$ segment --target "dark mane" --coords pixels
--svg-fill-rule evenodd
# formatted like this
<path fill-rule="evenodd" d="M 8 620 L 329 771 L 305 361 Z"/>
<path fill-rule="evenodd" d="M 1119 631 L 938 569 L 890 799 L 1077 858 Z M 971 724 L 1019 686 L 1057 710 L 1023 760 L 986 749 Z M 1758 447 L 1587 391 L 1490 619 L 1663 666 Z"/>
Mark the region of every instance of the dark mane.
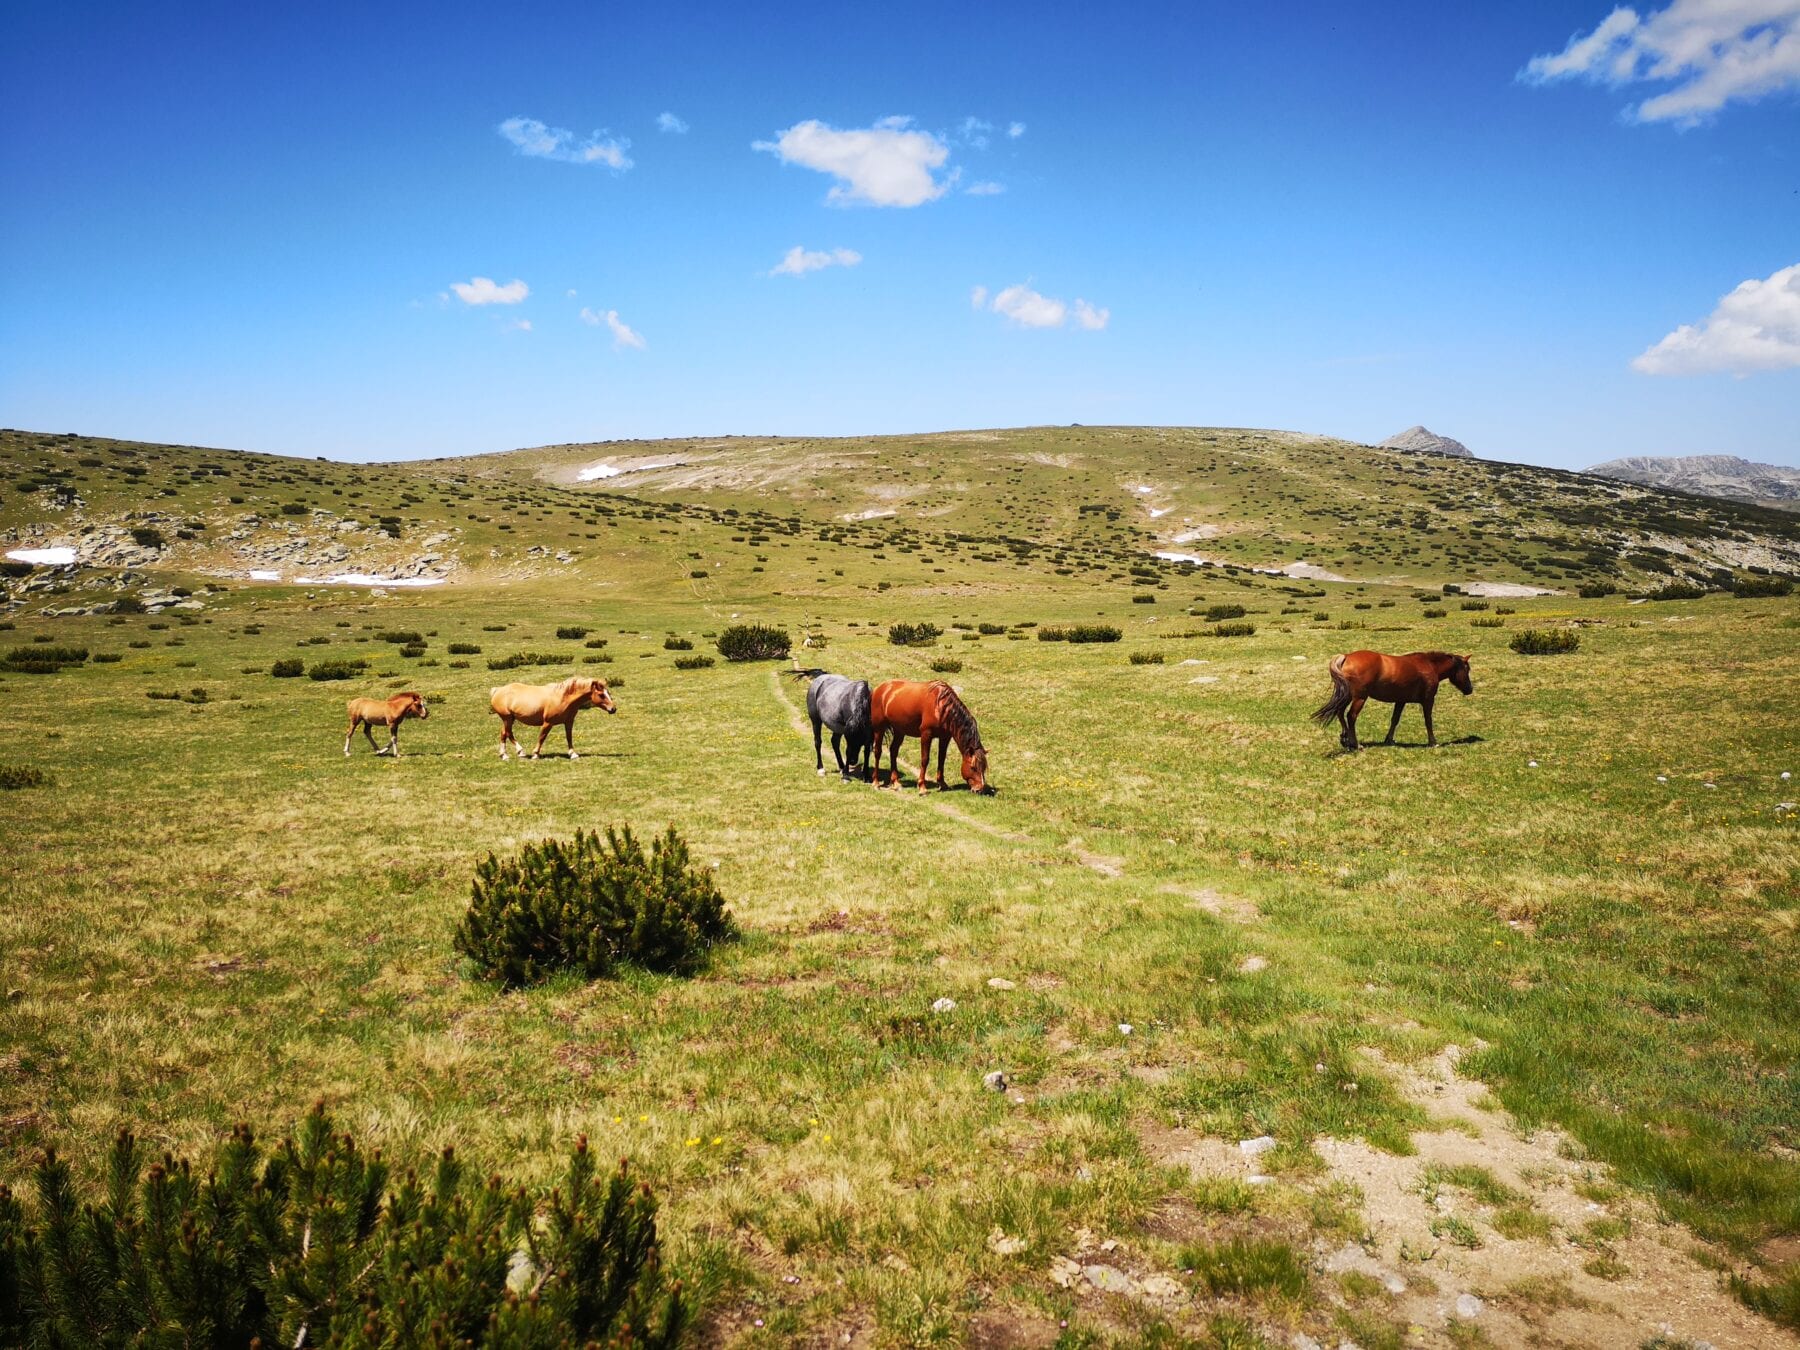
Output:
<path fill-rule="evenodd" d="M 936 699 L 939 720 L 950 732 L 959 749 L 965 753 L 972 754 L 983 749 L 975 719 L 968 708 L 947 682 L 933 681 L 931 687 Z"/>

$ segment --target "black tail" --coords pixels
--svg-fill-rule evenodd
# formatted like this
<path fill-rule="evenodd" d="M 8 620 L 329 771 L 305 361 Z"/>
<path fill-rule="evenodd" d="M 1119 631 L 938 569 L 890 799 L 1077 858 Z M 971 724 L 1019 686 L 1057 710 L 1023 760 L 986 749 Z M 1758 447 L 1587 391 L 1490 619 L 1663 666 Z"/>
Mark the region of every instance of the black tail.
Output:
<path fill-rule="evenodd" d="M 822 668 L 800 668 L 796 667 L 784 673 L 798 679 L 810 679 L 828 673 Z"/>
<path fill-rule="evenodd" d="M 1334 685 L 1334 693 L 1312 716 L 1312 720 L 1323 726 L 1339 718 L 1349 707 L 1353 700 L 1348 684 L 1334 667 L 1331 673 Z"/>

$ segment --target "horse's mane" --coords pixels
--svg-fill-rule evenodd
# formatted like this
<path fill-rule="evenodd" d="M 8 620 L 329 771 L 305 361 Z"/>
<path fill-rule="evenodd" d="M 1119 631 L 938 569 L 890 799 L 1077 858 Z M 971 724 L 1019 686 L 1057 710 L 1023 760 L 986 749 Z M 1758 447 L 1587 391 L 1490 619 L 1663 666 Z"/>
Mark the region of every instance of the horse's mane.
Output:
<path fill-rule="evenodd" d="M 935 696 L 939 721 L 949 730 L 959 749 L 970 754 L 983 749 L 975 719 L 969 709 L 947 682 L 933 681 L 930 687 Z"/>

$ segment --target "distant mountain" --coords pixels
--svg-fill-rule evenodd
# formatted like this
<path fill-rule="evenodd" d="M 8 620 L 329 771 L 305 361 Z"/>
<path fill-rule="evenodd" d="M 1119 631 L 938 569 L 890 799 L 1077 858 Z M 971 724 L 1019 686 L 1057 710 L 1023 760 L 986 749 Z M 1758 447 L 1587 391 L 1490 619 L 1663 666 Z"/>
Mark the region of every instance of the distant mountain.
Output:
<path fill-rule="evenodd" d="M 1800 469 L 1758 463 L 1725 454 L 1663 457 L 1625 457 L 1593 466 L 1585 472 L 1653 487 L 1678 490 L 1706 496 L 1800 509 Z"/>
<path fill-rule="evenodd" d="M 1434 453 L 1467 458 L 1473 458 L 1472 452 L 1459 441 L 1434 434 L 1422 425 L 1416 425 L 1379 443 L 1379 448 L 1396 449 L 1405 451 Z"/>

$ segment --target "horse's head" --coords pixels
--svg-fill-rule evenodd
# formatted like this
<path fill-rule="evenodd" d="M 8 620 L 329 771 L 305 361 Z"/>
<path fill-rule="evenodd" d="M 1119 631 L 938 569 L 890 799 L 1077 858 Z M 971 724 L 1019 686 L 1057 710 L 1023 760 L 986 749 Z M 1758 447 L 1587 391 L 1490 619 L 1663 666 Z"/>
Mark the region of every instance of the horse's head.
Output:
<path fill-rule="evenodd" d="M 408 692 L 402 695 L 408 702 L 402 716 L 409 715 L 423 720 L 429 717 L 428 707 L 423 697 L 415 692 Z"/>
<path fill-rule="evenodd" d="M 986 783 L 987 759 L 985 749 L 977 747 L 972 753 L 963 751 L 961 759 L 961 769 L 962 775 L 972 791 L 976 793 L 985 793 L 990 791 Z"/>
<path fill-rule="evenodd" d="M 595 678 L 587 681 L 588 690 L 581 706 L 589 706 L 601 709 L 610 714 L 616 714 L 616 708 L 604 680 Z"/>
<path fill-rule="evenodd" d="M 1470 695 L 1473 691 L 1469 657 L 1465 655 L 1454 655 L 1448 674 L 1449 681 L 1464 695 Z"/>

